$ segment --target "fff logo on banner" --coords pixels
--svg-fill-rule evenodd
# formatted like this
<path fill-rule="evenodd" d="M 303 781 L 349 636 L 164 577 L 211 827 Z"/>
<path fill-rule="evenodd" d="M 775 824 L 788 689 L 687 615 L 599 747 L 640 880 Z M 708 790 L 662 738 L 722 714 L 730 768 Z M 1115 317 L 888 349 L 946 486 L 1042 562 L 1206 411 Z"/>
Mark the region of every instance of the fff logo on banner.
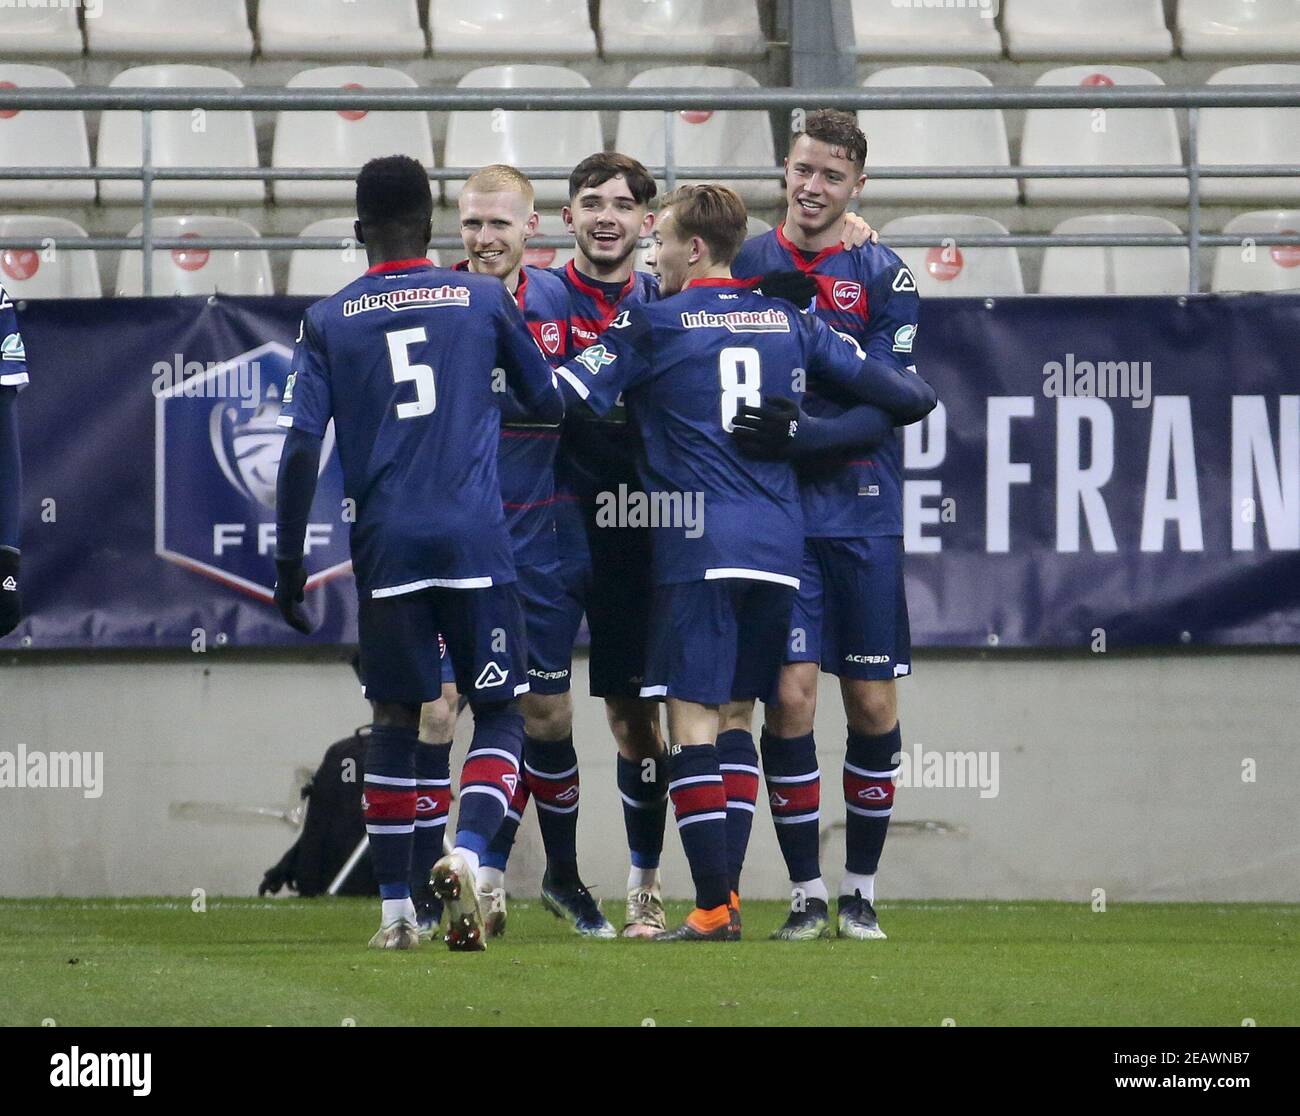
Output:
<path fill-rule="evenodd" d="M 156 394 L 156 555 L 268 602 L 274 599 L 275 485 L 286 429 L 277 425 L 283 391 L 291 368 L 292 349 L 273 341 L 207 368 L 199 377 L 203 383 L 175 383 Z M 320 478 L 306 538 L 307 589 L 350 570 L 349 533 L 343 518 L 343 481 L 331 423 L 322 446 Z M 250 378 L 261 394 L 254 407 L 222 390 L 221 385 L 247 381 L 235 372 L 256 365 L 259 375 Z"/>

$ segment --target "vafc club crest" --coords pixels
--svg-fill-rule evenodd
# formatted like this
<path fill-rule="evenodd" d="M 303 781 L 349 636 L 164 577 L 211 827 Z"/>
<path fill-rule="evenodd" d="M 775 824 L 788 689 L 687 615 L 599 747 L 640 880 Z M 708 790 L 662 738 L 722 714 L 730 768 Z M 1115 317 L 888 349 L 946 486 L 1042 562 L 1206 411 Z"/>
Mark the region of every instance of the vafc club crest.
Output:
<path fill-rule="evenodd" d="M 156 392 L 155 429 L 156 482 L 155 549 L 157 556 L 268 602 L 274 601 L 275 491 L 280 457 L 287 430 L 277 425 L 282 399 L 291 373 L 292 349 L 272 341 L 218 364 L 196 367 L 195 373 Z M 323 439 L 319 480 L 306 536 L 307 590 L 351 570 L 350 552 L 341 467 L 334 451 L 335 437 L 332 423 Z M 254 392 L 240 397 L 231 388 Z"/>
<path fill-rule="evenodd" d="M 832 288 L 832 298 L 835 305 L 840 311 L 851 312 L 860 309 L 863 297 L 863 288 L 860 283 L 848 281 L 835 281 Z"/>
<path fill-rule="evenodd" d="M 561 323 L 554 321 L 541 322 L 539 336 L 543 350 L 549 355 L 554 356 L 560 352 L 562 340 L 562 328 Z"/>

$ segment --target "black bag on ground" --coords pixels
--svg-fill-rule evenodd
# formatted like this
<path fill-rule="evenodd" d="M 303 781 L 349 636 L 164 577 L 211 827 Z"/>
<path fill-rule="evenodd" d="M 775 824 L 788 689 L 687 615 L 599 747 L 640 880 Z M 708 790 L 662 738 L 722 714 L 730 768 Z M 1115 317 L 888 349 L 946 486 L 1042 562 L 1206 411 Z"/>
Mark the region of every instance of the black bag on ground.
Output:
<path fill-rule="evenodd" d="M 300 793 L 309 802 L 301 835 L 281 860 L 265 873 L 257 894 L 276 893 L 286 884 L 304 898 L 323 894 L 366 834 L 362 808 L 364 757 L 370 727 L 364 725 L 348 738 L 329 746 L 319 767 Z M 367 848 L 338 891 L 338 895 L 376 896 L 379 890 L 372 871 L 370 852 Z"/>

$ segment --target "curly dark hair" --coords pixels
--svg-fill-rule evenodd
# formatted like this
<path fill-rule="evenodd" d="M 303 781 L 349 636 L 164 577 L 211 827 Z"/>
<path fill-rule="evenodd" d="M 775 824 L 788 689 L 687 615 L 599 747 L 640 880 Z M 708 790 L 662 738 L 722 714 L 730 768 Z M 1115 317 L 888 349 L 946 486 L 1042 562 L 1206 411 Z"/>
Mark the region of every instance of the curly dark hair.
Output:
<path fill-rule="evenodd" d="M 832 109 L 819 109 L 807 114 L 802 129 L 795 131 L 791 140 L 792 145 L 800 136 L 805 135 L 834 147 L 842 149 L 845 157 L 861 170 L 866 161 L 868 150 L 867 138 L 860 128 L 855 113 Z"/>
<path fill-rule="evenodd" d="M 569 196 L 572 201 L 583 189 L 599 187 L 616 176 L 623 176 L 637 205 L 647 206 L 657 193 L 656 183 L 643 164 L 634 158 L 617 152 L 599 152 L 584 159 L 573 170 L 569 179 Z"/>

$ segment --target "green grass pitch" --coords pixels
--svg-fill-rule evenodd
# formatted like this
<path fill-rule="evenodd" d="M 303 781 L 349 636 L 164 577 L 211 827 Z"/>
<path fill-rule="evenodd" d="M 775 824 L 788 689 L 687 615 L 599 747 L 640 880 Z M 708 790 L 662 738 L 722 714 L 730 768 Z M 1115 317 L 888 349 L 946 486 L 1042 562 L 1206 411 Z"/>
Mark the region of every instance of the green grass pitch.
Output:
<path fill-rule="evenodd" d="M 512 901 L 507 936 L 479 955 L 450 954 L 441 943 L 406 952 L 378 953 L 363 948 L 378 921 L 374 901 L 209 899 L 203 914 L 176 900 L 0 900 L 0 1024 L 31 1026 L 51 1018 L 58 1025 L 644 1025 L 674 1026 L 907 1025 L 1201 1025 L 1240 1026 L 1247 1017 L 1261 1026 L 1300 1025 L 1300 905 L 1112 904 L 1106 913 L 1093 913 L 1086 904 L 999 902 L 893 902 L 880 905 L 886 942 L 774 943 L 764 939 L 784 915 L 780 902 L 745 903 L 746 940 L 730 945 L 585 941 L 533 902 Z M 687 905 L 672 904 L 669 920 L 680 920 Z"/>

